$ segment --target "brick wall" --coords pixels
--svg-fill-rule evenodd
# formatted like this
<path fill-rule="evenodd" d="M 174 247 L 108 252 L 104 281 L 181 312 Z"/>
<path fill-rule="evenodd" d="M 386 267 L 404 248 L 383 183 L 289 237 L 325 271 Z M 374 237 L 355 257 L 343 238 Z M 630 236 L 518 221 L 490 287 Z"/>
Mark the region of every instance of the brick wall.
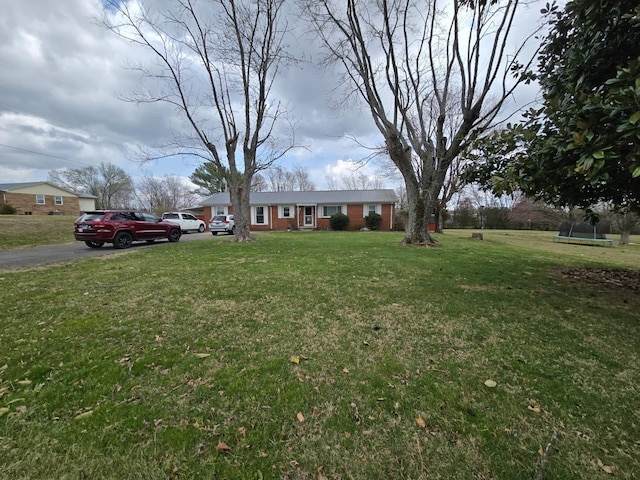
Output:
<path fill-rule="evenodd" d="M 294 207 L 293 212 L 296 217 L 292 218 L 278 218 L 278 206 L 265 207 L 265 213 L 268 213 L 269 224 L 265 225 L 250 225 L 251 230 L 255 231 L 276 230 L 286 230 L 289 225 L 294 229 L 303 228 L 302 214 L 300 207 Z M 363 214 L 363 205 L 347 205 L 347 215 L 350 217 L 349 230 L 354 230 L 364 227 L 366 224 Z M 394 212 L 394 206 L 390 204 L 383 204 L 381 212 L 382 221 L 379 227 L 381 231 L 388 231 L 392 230 L 392 223 Z M 330 218 L 316 218 L 316 223 L 315 228 L 321 230 L 330 230 Z M 213 216 L 212 211 L 212 207 L 206 205 L 203 210 L 203 214 L 206 222 Z M 229 206 L 228 213 L 233 215 L 233 209 Z M 318 208 L 315 209 L 316 216 Z"/>
<path fill-rule="evenodd" d="M 76 216 L 80 215 L 79 199 L 76 197 L 63 196 L 63 205 L 55 205 L 55 196 L 51 195 L 44 195 L 45 200 L 45 204 L 36 204 L 36 194 L 29 194 L 6 192 L 3 195 L 5 203 L 14 207 L 19 215 L 29 214 L 36 215 L 47 215 L 54 211 L 58 211 L 65 215 Z"/>

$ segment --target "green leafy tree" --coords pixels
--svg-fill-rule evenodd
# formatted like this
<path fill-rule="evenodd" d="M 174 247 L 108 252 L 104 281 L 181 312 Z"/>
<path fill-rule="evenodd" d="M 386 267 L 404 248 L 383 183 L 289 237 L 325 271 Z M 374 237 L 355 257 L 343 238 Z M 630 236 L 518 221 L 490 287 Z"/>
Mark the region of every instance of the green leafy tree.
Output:
<path fill-rule="evenodd" d="M 545 40 L 541 51 L 538 78 L 543 94 L 543 108 L 527 111 L 523 122 L 498 132 L 486 141 L 477 144 L 477 155 L 486 159 L 486 163 L 472 171 L 469 176 L 499 194 L 520 189 L 527 195 L 560 206 L 579 206 L 587 209 L 600 202 L 611 202 L 618 208 L 640 212 L 640 7 L 637 0 L 600 1 L 575 0 L 567 3 L 563 11 L 548 5 L 544 12 L 550 15 L 553 28 Z"/>
<path fill-rule="evenodd" d="M 214 162 L 208 161 L 197 167 L 193 174 L 189 178 L 192 183 L 199 187 L 199 189 L 196 193 L 206 196 L 210 196 L 214 194 L 226 191 L 226 184 L 224 171 L 220 170 Z"/>

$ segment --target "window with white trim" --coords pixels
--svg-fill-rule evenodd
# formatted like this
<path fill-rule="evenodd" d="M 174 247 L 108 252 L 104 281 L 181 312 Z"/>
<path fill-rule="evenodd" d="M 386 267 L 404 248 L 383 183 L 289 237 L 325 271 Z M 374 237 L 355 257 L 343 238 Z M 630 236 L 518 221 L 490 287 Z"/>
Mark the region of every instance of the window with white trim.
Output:
<path fill-rule="evenodd" d="M 372 214 L 377 214 L 381 215 L 381 204 L 365 204 L 363 210 L 364 217 L 370 216 Z"/>
<path fill-rule="evenodd" d="M 279 218 L 293 218 L 294 216 L 294 207 L 289 205 L 280 205 L 279 208 Z"/>
<path fill-rule="evenodd" d="M 267 223 L 267 215 L 266 208 L 263 206 L 255 206 L 254 209 L 254 219 L 253 223 L 257 225 L 263 225 Z"/>
<path fill-rule="evenodd" d="M 63 197 L 61 196 L 56 196 L 55 195 L 54 200 L 55 205 L 63 205 Z"/>
<path fill-rule="evenodd" d="M 342 205 L 326 205 L 322 206 L 322 217 L 330 217 L 337 213 L 343 213 L 342 209 Z"/>
<path fill-rule="evenodd" d="M 36 204 L 43 205 L 45 204 L 45 195 L 43 194 L 36 194 Z"/>
<path fill-rule="evenodd" d="M 226 215 L 227 213 L 227 207 L 223 206 L 215 206 L 215 211 L 214 215 Z"/>

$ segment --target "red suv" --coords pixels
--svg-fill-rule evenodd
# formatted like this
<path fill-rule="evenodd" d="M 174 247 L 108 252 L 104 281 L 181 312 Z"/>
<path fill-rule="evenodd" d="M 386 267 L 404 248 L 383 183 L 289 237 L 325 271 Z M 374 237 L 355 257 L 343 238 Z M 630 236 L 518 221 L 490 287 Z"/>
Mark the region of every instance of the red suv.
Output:
<path fill-rule="evenodd" d="M 106 243 L 112 243 L 115 248 L 122 249 L 130 247 L 133 241 L 144 241 L 151 243 L 158 239 L 166 239 L 170 242 L 178 242 L 181 236 L 181 230 L 179 225 L 166 222 L 154 215 L 146 212 L 130 210 L 124 210 L 110 211 L 106 210 L 86 212 L 74 222 L 74 235 L 76 240 L 84 241 L 86 245 L 92 248 L 100 248 Z"/>

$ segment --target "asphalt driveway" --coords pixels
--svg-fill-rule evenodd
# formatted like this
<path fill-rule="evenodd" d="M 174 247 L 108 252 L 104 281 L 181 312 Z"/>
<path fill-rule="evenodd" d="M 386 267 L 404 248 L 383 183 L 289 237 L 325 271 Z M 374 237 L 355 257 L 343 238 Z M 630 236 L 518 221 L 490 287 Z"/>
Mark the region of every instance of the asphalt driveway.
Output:
<path fill-rule="evenodd" d="M 82 241 L 70 244 L 16 249 L 0 251 L 0 271 L 16 270 L 44 265 L 67 262 L 79 259 L 133 251 L 143 248 L 153 248 L 158 245 L 168 244 L 167 240 L 160 240 L 150 245 L 143 242 L 136 242 L 128 249 L 123 250 L 113 248 L 111 244 L 107 244 L 103 247 L 98 249 L 89 248 Z M 210 232 L 183 234 L 179 242 L 209 239 L 213 238 Z"/>

